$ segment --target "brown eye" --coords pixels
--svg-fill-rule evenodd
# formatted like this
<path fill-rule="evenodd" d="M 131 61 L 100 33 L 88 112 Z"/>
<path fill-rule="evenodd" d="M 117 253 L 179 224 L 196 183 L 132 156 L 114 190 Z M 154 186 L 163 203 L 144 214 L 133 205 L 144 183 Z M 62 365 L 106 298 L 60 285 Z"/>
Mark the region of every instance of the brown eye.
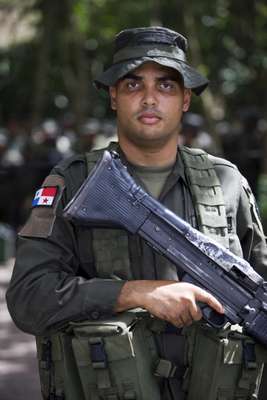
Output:
<path fill-rule="evenodd" d="M 160 83 L 160 89 L 166 91 L 170 91 L 174 89 L 175 87 L 175 83 L 171 81 L 164 81 Z"/>
<path fill-rule="evenodd" d="M 133 90 L 135 90 L 139 88 L 140 84 L 138 81 L 132 80 L 133 81 L 128 81 L 126 85 L 128 89 L 132 91 Z"/>

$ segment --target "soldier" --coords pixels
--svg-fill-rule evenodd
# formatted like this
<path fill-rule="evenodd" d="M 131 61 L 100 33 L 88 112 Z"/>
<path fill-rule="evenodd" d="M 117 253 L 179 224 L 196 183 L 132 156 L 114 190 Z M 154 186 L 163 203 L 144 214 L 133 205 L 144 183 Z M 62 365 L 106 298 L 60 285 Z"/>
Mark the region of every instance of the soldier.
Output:
<path fill-rule="evenodd" d="M 185 344 L 182 328 L 202 318 L 197 301 L 205 302 L 219 313 L 224 313 L 222 305 L 209 293 L 191 284 L 180 282 L 182 275 L 169 261 L 157 254 L 142 240 L 135 236 L 113 230 L 100 230 L 74 226 L 62 217 L 62 211 L 81 185 L 102 151 L 98 151 L 65 160 L 57 165 L 46 179 L 34 199 L 31 217 L 19 234 L 17 259 L 7 296 L 9 310 L 15 322 L 20 329 L 35 335 L 48 335 L 65 330 L 69 323 L 87 320 L 94 321 L 94 327 L 101 321 L 138 307 L 146 310 L 160 321 L 165 321 L 164 327 L 157 336 L 157 349 L 161 362 L 157 372 L 160 397 L 140 394 L 139 385 L 145 384 L 145 367 L 133 383 L 130 376 L 121 383 L 110 383 L 116 372 L 108 370 L 120 356 L 113 354 L 107 365 L 102 343 L 99 337 L 89 340 L 91 355 L 90 361 L 80 360 L 76 365 L 85 367 L 90 364 L 94 371 L 97 382 L 87 381 L 85 399 L 170 399 L 181 400 L 186 398 L 184 354 Z M 199 96 L 209 82 L 186 62 L 187 40 L 180 34 L 166 28 L 151 27 L 125 30 L 116 36 L 113 64 L 95 81 L 97 87 L 109 91 L 111 106 L 117 115 L 118 143 L 113 143 L 110 148 L 117 150 L 137 182 L 167 207 L 199 229 L 204 229 L 236 254 L 250 261 L 259 273 L 266 274 L 267 258 L 264 236 L 250 189 L 235 166 L 228 161 L 178 147 L 179 133 L 182 115 L 189 109 L 192 92 Z M 196 190 L 188 178 L 188 156 L 195 158 L 201 156 L 209 170 L 218 177 L 217 187 L 201 170 L 193 171 Z M 56 387 L 60 379 L 50 378 L 45 398 L 63 398 L 63 390 L 67 399 L 72 398 L 66 387 L 71 379 L 61 385 L 61 391 Z M 198 193 L 205 190 L 210 192 L 211 203 L 202 207 L 197 203 Z M 117 380 L 126 373 L 132 356 L 127 357 L 123 368 L 115 363 L 114 368 L 120 370 Z M 253 395 L 251 385 L 247 379 L 247 384 L 241 395 Z M 222 208 L 226 211 L 226 218 L 222 220 L 216 211 Z M 60 360 L 57 347 L 57 355 L 45 359 Z M 92 378 L 81 372 L 81 380 Z M 204 358 L 199 362 L 205 373 Z M 141 352 L 136 350 L 140 357 L 147 357 Z M 117 351 L 121 354 L 126 343 Z M 64 358 L 68 360 L 64 349 Z"/>

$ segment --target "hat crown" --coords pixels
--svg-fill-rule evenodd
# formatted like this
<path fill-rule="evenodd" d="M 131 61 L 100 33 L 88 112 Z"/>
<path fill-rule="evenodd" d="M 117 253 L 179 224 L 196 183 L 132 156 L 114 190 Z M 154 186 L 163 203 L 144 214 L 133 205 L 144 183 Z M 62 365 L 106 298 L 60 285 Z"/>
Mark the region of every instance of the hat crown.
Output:
<path fill-rule="evenodd" d="M 150 27 L 142 27 L 126 29 L 118 33 L 115 39 L 112 65 L 99 75 L 95 82 L 96 87 L 106 89 L 111 86 L 114 86 L 118 80 L 122 78 L 142 65 L 147 62 L 155 62 L 162 66 L 174 69 L 182 76 L 185 88 L 192 89 L 196 94 L 200 94 L 204 90 L 208 84 L 208 80 L 200 74 L 192 67 L 188 63 L 186 58 L 187 44 L 187 39 L 179 33 L 168 28 L 156 26 Z"/>
<path fill-rule="evenodd" d="M 149 44 L 162 44 L 176 46 L 185 52 L 186 52 L 187 48 L 187 40 L 184 36 L 179 33 L 167 28 L 161 27 L 142 27 L 140 28 L 127 29 L 118 33 L 115 40 L 115 52 L 116 52 L 123 48 L 128 47 Z"/>

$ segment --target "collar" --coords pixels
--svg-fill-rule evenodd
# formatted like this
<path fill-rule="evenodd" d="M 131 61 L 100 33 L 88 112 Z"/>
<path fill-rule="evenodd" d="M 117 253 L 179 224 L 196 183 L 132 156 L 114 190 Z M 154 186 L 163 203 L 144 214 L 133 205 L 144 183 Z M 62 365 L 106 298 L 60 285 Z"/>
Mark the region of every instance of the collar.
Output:
<path fill-rule="evenodd" d="M 188 185 L 187 182 L 185 171 L 185 167 L 180 153 L 179 146 L 178 146 L 177 150 L 177 154 L 176 161 L 174 165 L 173 171 L 172 172 L 177 178 L 179 177 L 183 180 L 186 185 Z"/>
<path fill-rule="evenodd" d="M 188 186 L 187 180 L 186 177 L 184 164 L 181 157 L 178 145 L 177 152 L 177 156 L 172 171 L 169 176 L 167 180 L 166 184 L 161 197 L 163 196 L 181 179 L 186 186 Z M 118 142 L 110 142 L 110 143 L 107 149 L 111 152 L 113 150 L 118 152 L 123 163 L 128 167 L 132 175 L 132 171 L 133 173 L 131 166 L 127 160 L 126 156 L 125 155 L 121 149 Z"/>

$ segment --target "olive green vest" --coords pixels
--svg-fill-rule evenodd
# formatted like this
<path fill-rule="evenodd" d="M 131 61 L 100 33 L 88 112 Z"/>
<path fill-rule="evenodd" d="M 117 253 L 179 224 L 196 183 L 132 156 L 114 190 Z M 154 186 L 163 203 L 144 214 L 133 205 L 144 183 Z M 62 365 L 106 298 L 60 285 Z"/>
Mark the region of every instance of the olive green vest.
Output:
<path fill-rule="evenodd" d="M 189 186 L 197 220 L 198 229 L 211 238 L 215 240 L 225 247 L 229 249 L 229 242 L 225 206 L 221 186 L 212 163 L 209 159 L 208 154 L 202 150 L 183 147 L 180 150 L 185 169 L 185 173 Z M 93 229 L 93 240 L 92 242 L 95 265 L 98 277 L 105 278 L 118 276 L 122 276 L 126 279 L 133 279 L 128 252 L 128 235 L 126 231 L 121 229 L 99 229 Z M 102 154 L 104 150 L 98 150 L 86 154 L 88 170 L 89 174 Z"/>
<path fill-rule="evenodd" d="M 257 344 L 249 337 L 234 332 L 231 327 L 220 333 L 202 323 L 197 323 L 184 330 L 187 341 L 187 369 L 183 379 L 183 390 L 187 393 L 186 400 L 231 400 L 236 399 L 245 400 L 256 398 L 259 388 L 263 368 L 263 364 L 266 360 L 267 354 L 263 347 Z M 199 149 L 190 149 L 183 146 L 180 151 L 185 170 L 185 175 L 189 186 L 197 221 L 197 226 L 199 230 L 225 247 L 229 249 L 229 242 L 226 211 L 221 185 L 213 165 L 209 158 L 207 153 Z M 126 231 L 121 229 L 93 229 L 93 250 L 96 270 L 99 277 L 109 277 L 124 276 L 128 279 L 133 279 L 128 252 L 128 236 Z M 169 370 L 175 369 L 174 365 L 167 360 L 159 359 L 160 373 L 153 373 L 157 376 L 170 378 Z M 88 174 L 93 169 L 103 150 L 87 154 Z M 252 363 L 248 365 L 244 360 L 247 341 L 255 353 Z M 154 332 L 160 333 L 160 330 Z"/>
<path fill-rule="evenodd" d="M 94 400 L 118 400 L 161 399 L 157 378 L 173 378 L 176 368 L 169 360 L 159 360 L 152 333 L 160 333 L 164 327 L 159 320 L 154 321 L 148 316 L 136 316 L 129 311 L 107 320 L 70 323 L 65 331 L 59 332 L 49 337 L 37 337 L 37 345 L 43 400 L 63 400 L 67 399 Z M 184 389 L 187 394 L 187 400 L 245 400 L 256 398 L 262 370 L 262 362 L 267 359 L 261 346 L 255 346 L 255 360 L 248 359 L 248 366 L 243 361 L 246 346 L 254 348 L 254 343 L 250 338 L 226 331 L 219 336 L 217 332 L 199 324 L 193 324 L 192 328 L 188 328 L 185 333 L 188 345 L 187 358 L 187 370 L 183 380 Z M 195 209 L 199 229 L 228 248 L 228 239 L 225 207 L 220 183 L 207 154 L 201 150 L 182 148 L 181 154 Z M 93 229 L 91 243 L 98 277 L 125 276 L 126 279 L 133 279 L 128 252 L 128 236 L 126 230 L 116 229 Z M 92 170 L 104 150 L 87 154 L 88 172 Z M 159 361 L 155 370 L 155 360 Z"/>

